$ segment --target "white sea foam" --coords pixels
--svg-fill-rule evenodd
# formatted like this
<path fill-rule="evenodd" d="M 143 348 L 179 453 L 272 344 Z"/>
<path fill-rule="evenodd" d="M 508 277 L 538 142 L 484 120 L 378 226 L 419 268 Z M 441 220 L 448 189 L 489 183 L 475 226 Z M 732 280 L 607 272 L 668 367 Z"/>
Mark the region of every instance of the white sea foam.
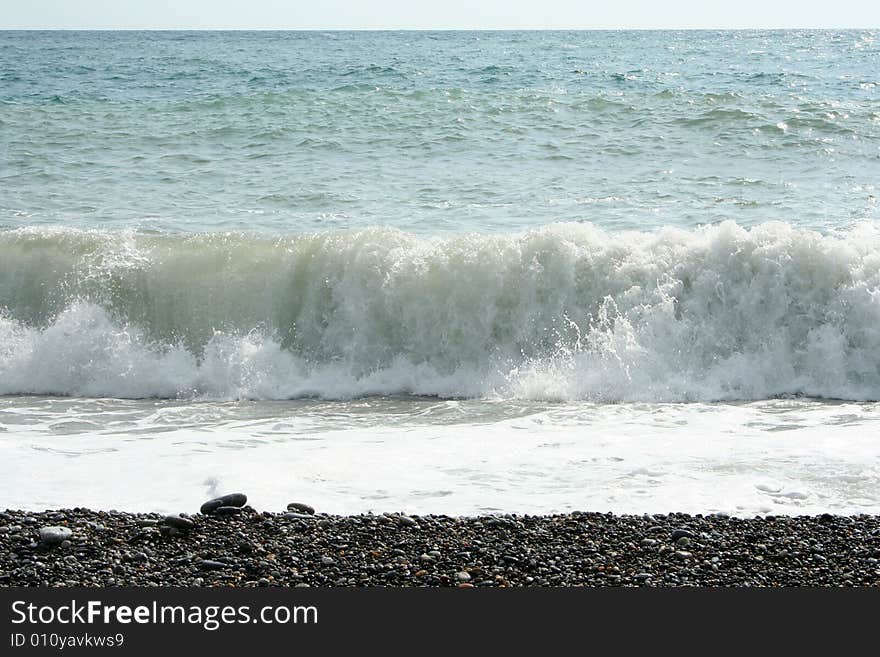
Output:
<path fill-rule="evenodd" d="M 880 446 L 875 436 L 880 409 L 877 403 L 794 400 L 701 404 L 608 404 L 470 400 L 376 399 L 350 401 L 212 402 L 4 397 L 0 407 L 0 508 L 63 508 L 73 505 L 173 513 L 194 508 L 219 492 L 245 491 L 256 509 L 279 510 L 293 499 L 307 500 L 322 511 L 340 513 L 398 510 L 420 513 L 468 514 L 494 512 L 543 513 L 584 510 L 636 513 L 680 511 L 699 513 L 722 511 L 733 514 L 880 513 Z"/>
<path fill-rule="evenodd" d="M 231 234 L 172 236 L 46 228 L 0 232 L 0 395 L 25 393 L 103 397 L 184 397 L 282 399 L 310 396 L 338 399 L 378 393 L 561 400 L 650 401 L 761 399 L 788 394 L 860 400 L 880 398 L 880 229 L 868 223 L 828 235 L 773 222 L 747 230 L 730 222 L 692 231 L 669 228 L 647 233 L 608 233 L 586 224 L 557 224 L 511 236 L 470 235 L 428 240 L 386 228 L 273 238 Z"/>

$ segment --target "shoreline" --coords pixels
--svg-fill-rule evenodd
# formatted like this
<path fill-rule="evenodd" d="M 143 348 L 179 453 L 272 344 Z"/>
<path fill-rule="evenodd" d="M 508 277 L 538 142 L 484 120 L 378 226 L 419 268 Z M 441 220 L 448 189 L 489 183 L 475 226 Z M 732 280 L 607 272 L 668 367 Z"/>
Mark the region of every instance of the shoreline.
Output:
<path fill-rule="evenodd" d="M 772 516 L 748 518 L 676 513 L 639 516 L 580 512 L 552 515 L 447 516 L 394 514 L 337 516 L 311 512 L 307 504 L 286 512 L 259 512 L 248 506 L 227 510 L 228 515 L 133 513 L 78 508 L 38 512 L 0 511 L 0 586 L 242 586 L 395 586 L 462 587 L 569 586 L 880 586 L 880 516 Z"/>

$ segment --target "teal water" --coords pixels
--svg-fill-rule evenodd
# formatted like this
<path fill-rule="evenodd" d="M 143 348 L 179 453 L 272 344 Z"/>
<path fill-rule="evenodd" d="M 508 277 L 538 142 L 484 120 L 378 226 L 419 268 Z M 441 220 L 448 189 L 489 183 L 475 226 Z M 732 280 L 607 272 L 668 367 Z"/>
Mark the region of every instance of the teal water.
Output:
<path fill-rule="evenodd" d="M 45 225 L 176 231 L 242 230 L 283 234 L 389 225 L 412 233 L 509 232 L 554 222 L 592 222 L 604 228 L 649 230 L 665 224 L 689 228 L 731 219 L 746 227 L 775 219 L 815 228 L 839 227 L 878 216 L 877 183 L 880 166 L 880 46 L 873 31 L 667 32 L 110 33 L 0 32 L 0 227 Z"/>

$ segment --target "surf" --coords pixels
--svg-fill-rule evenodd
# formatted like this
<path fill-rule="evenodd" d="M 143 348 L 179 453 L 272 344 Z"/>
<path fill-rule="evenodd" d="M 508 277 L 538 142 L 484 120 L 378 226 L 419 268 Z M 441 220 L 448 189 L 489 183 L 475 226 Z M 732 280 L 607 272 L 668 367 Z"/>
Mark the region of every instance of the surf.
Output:
<path fill-rule="evenodd" d="M 385 395 L 603 401 L 685 401 L 748 400 L 794 395 L 876 401 L 880 394 L 880 230 L 870 222 L 826 234 L 775 221 L 749 228 L 727 222 L 692 230 L 668 228 L 642 232 L 608 232 L 588 223 L 559 223 L 508 235 L 469 234 L 427 238 L 388 228 L 287 235 L 228 233 L 171 234 L 36 227 L 0 231 L 0 393 L 132 398 L 286 399 L 305 397 L 343 399 L 368 395 Z"/>

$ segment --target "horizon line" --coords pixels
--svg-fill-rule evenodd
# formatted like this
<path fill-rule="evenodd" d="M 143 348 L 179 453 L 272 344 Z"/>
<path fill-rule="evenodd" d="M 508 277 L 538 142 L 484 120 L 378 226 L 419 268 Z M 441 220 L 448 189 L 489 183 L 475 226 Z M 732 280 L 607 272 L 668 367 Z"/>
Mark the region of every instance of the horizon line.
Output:
<path fill-rule="evenodd" d="M 575 27 L 571 28 L 555 27 L 536 27 L 462 28 L 457 27 L 415 28 L 372 27 L 360 28 L 291 28 L 257 27 L 236 28 L 220 27 L 34 27 L 0 27 L 0 32 L 27 32 L 31 31 L 50 32 L 592 32 L 615 31 L 754 31 L 777 31 L 880 30 L 880 26 L 861 27 L 847 26 L 813 27 L 803 26 L 756 26 L 752 27 Z"/>

